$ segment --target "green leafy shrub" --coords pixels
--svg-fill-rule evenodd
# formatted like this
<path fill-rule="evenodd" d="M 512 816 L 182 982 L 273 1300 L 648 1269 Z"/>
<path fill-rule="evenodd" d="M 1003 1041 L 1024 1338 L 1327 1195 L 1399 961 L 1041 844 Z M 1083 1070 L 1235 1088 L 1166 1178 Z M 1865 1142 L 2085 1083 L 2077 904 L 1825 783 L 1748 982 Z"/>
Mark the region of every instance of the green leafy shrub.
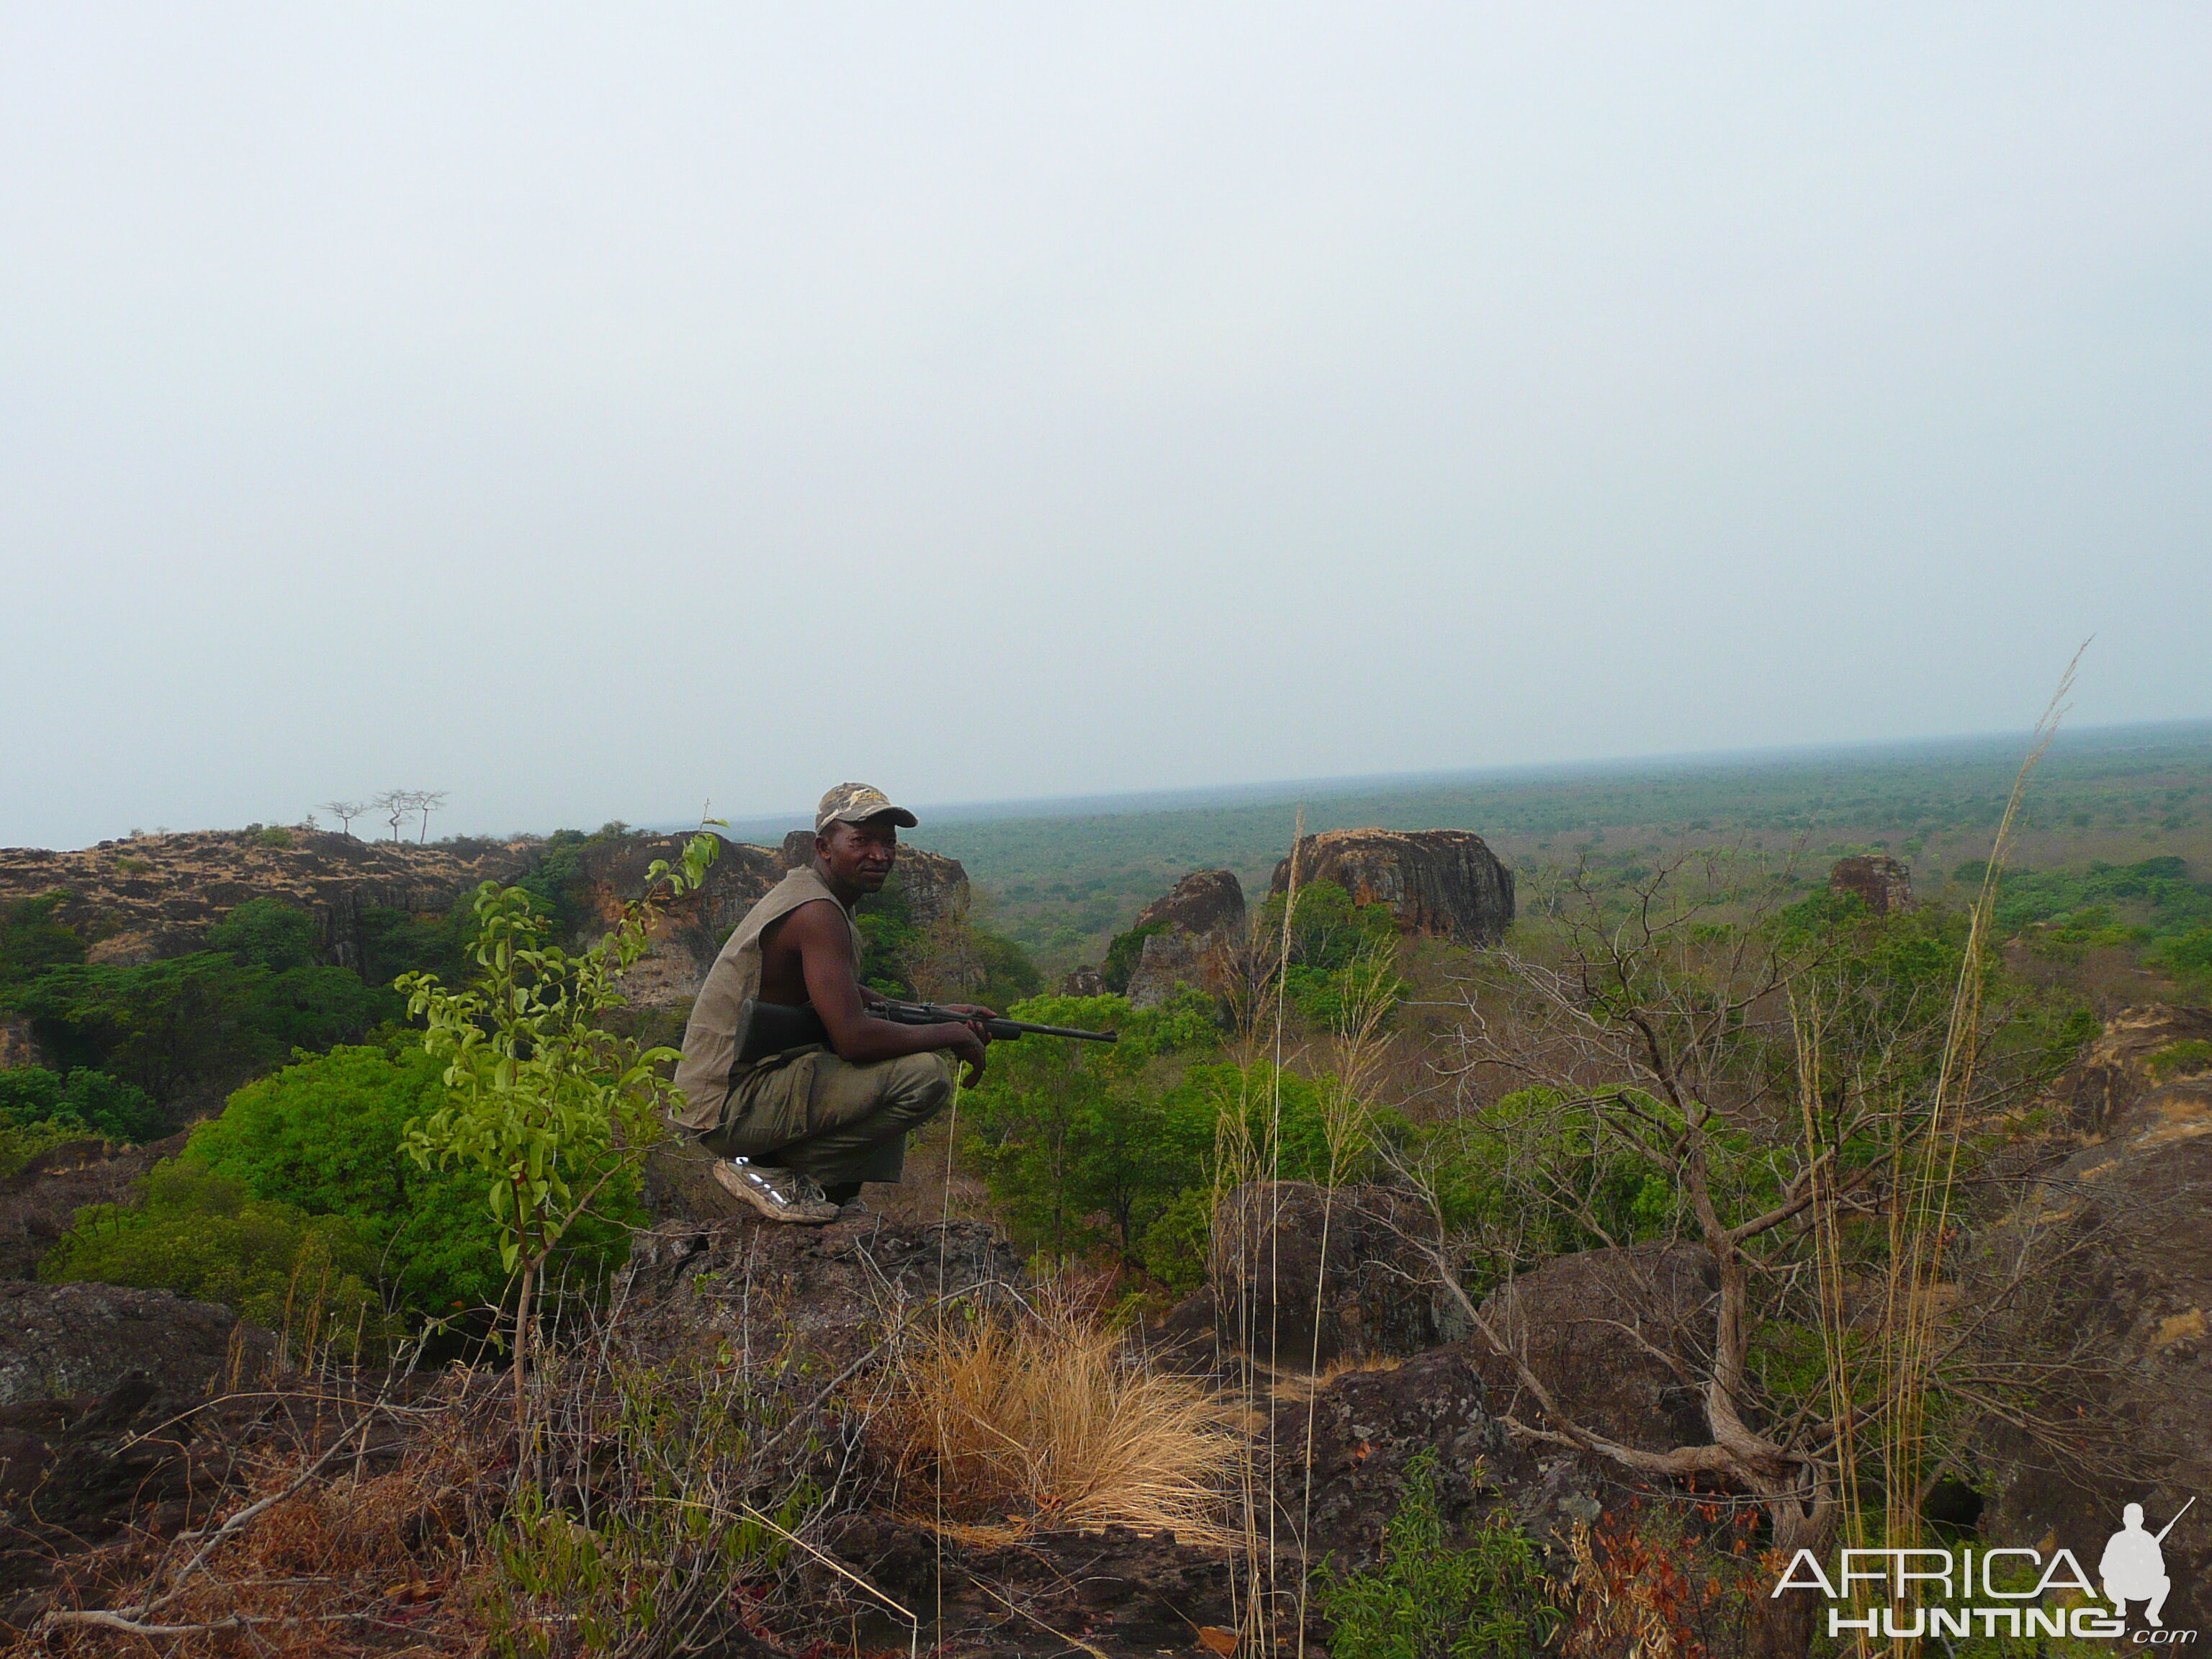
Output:
<path fill-rule="evenodd" d="M 0 910 L 0 994 L 11 987 L 27 983 L 51 969 L 82 963 L 86 944 L 74 930 L 56 918 L 55 912 L 70 895 L 58 891 L 35 897 L 16 900 Z"/>
<path fill-rule="evenodd" d="M 1341 1659 L 1516 1659 L 1541 1649 L 1563 1616 L 1547 1593 L 1540 1548 L 1501 1510 L 1476 1524 L 1462 1547 L 1450 1545 L 1439 1498 L 1440 1473 L 1436 1452 L 1425 1449 L 1408 1462 L 1401 1506 L 1388 1528 L 1380 1563 L 1371 1570 L 1345 1571 L 1326 1560 L 1315 1582 L 1315 1602 L 1334 1626 L 1330 1650 Z"/>
<path fill-rule="evenodd" d="M 2212 926 L 2203 926 L 2179 934 L 2166 940 L 2150 957 L 2154 964 L 2185 981 L 2191 981 L 2201 987 L 2212 986 Z"/>
<path fill-rule="evenodd" d="M 222 1115 L 196 1127 L 184 1157 L 210 1172 L 239 1182 L 254 1200 L 292 1205 L 312 1215 L 345 1217 L 374 1248 L 396 1305 L 439 1316 L 501 1302 L 509 1278 L 501 1261 L 498 1230 L 485 1206 L 483 1180 L 465 1169 L 422 1169 L 403 1150 L 405 1125 L 437 1111 L 446 1103 L 442 1062 L 410 1041 L 392 1047 L 341 1046 L 321 1056 L 307 1056 L 234 1092 Z M 593 1211 L 570 1231 L 558 1268 L 586 1283 L 595 1282 L 622 1255 L 628 1225 L 642 1216 L 635 1181 L 620 1170 L 611 1176 Z"/>
<path fill-rule="evenodd" d="M 1304 884 L 1297 892 L 1290 946 L 1290 965 L 1325 973 L 1346 968 L 1364 951 L 1394 943 L 1397 937 L 1396 921 L 1388 904 L 1358 904 L 1340 884 L 1325 879 Z M 1279 939 L 1288 895 L 1275 892 L 1264 902 L 1258 913 L 1261 937 Z"/>
<path fill-rule="evenodd" d="M 1216 1188 L 1262 1168 L 1292 1180 L 1328 1180 L 1331 1167 L 1325 1109 L 1328 1083 L 1257 1061 L 1242 1066 L 1211 1058 L 1221 1040 L 1210 997 L 1188 991 L 1158 1008 L 1134 1012 L 1122 997 L 1038 997 L 1015 1006 L 1015 1017 L 1044 1023 L 1119 1030 L 1121 1040 L 1112 1048 L 1037 1039 L 994 1048 L 985 1081 L 962 1107 L 969 1149 L 1017 1238 L 1026 1246 L 1062 1255 L 1108 1246 L 1176 1291 L 1194 1287 L 1201 1276 Z M 1367 1172 L 1368 1152 L 1362 1148 L 1337 1177 L 1358 1180 Z M 1389 1133 L 1403 1131 L 1395 1116 L 1376 1114 L 1372 1121 Z M 1222 1164 L 1224 1148 L 1246 1148 L 1243 1161 Z"/>
<path fill-rule="evenodd" d="M 314 965 L 320 956 L 320 924 L 309 911 L 276 899 L 262 896 L 239 905 L 210 927 L 207 939 L 210 949 L 228 953 L 242 966 L 258 966 L 276 972 Z"/>
<path fill-rule="evenodd" d="M 664 1129 L 664 1111 L 678 1099 L 666 1071 L 681 1055 L 609 1030 L 606 1018 L 625 1004 L 619 981 L 647 950 L 656 916 L 666 900 L 700 887 L 722 843 L 703 832 L 687 842 L 679 868 L 658 859 L 647 868 L 646 893 L 625 904 L 617 922 L 594 945 L 572 953 L 548 941 L 554 924 L 537 910 L 527 890 L 483 882 L 472 900 L 476 936 L 473 981 L 457 991 L 423 974 L 401 979 L 410 1013 L 424 1020 L 423 1048 L 445 1063 L 443 1098 L 434 1110 L 405 1123 L 404 1150 L 421 1169 L 473 1172 L 498 1232 L 501 1264 L 517 1281 L 512 1368 L 518 1429 L 527 1421 L 526 1364 L 534 1330 L 533 1298 L 572 1229 L 593 1218 L 596 1200 L 633 1176 L 636 1160 Z"/>
<path fill-rule="evenodd" d="M 2147 1057 L 2146 1065 L 2153 1076 L 2161 1080 L 2178 1076 L 2192 1074 L 2212 1067 L 2212 1042 L 2191 1038 L 2166 1045 Z"/>
<path fill-rule="evenodd" d="M 143 1089 L 100 1072 L 80 1068 L 64 1076 L 41 1067 L 25 1067 L 0 1071 L 0 1114 L 18 1128 L 51 1123 L 60 1135 L 96 1133 L 112 1140 L 134 1143 L 158 1138 L 169 1131 L 169 1117 Z"/>
<path fill-rule="evenodd" d="M 140 1203 L 95 1205 L 79 1211 L 72 1227 L 40 1263 L 40 1278 L 47 1282 L 87 1280 L 176 1291 L 196 1299 L 223 1304 L 253 1322 L 290 1334 L 303 1352 L 326 1341 L 351 1352 L 358 1341 L 381 1340 L 391 1334 L 380 1299 L 372 1289 L 375 1255 L 356 1228 L 343 1217 L 313 1217 L 296 1206 L 253 1199 L 243 1183 L 190 1162 L 170 1159 L 148 1175 Z"/>

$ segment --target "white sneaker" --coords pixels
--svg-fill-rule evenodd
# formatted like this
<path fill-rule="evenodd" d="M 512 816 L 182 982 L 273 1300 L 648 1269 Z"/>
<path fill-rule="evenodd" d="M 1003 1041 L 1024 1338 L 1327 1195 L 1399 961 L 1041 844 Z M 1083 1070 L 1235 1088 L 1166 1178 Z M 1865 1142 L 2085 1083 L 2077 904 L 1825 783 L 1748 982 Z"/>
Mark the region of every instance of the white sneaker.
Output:
<path fill-rule="evenodd" d="M 818 1185 L 809 1177 L 787 1169 L 754 1164 L 744 1158 L 717 1159 L 712 1172 L 721 1188 L 748 1203 L 767 1220 L 794 1224 L 823 1224 L 836 1219 L 839 1207 L 828 1202 Z"/>

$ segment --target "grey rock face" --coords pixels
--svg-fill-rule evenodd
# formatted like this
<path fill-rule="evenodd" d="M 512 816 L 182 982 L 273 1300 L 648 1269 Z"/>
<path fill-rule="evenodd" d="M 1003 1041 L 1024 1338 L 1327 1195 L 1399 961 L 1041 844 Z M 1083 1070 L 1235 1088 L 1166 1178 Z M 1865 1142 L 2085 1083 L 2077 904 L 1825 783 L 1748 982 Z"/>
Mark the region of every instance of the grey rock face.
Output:
<path fill-rule="evenodd" d="M 143 1373 L 161 1394 L 181 1400 L 204 1395 L 243 1359 L 249 1376 L 267 1361 L 271 1340 L 223 1307 L 185 1299 L 172 1292 L 88 1283 L 43 1284 L 0 1281 L 0 1406 L 36 1400 L 107 1395 L 134 1373 Z"/>
<path fill-rule="evenodd" d="M 2212 1491 L 2212 1067 L 2191 1045 L 2212 1042 L 2212 1010 L 2153 1006 L 2121 1011 L 2046 1098 L 2063 1134 L 2041 1182 L 1962 1267 L 1962 1304 L 1993 1308 L 2013 1337 L 2037 1358 L 2070 1353 L 2081 1363 L 2077 1379 L 2043 1409 L 2045 1416 L 2079 1425 L 2084 1444 L 2073 1453 L 2000 1424 L 1985 1425 L 1978 1450 L 1984 1469 L 1982 1534 L 1992 1543 L 2033 1545 L 2048 1533 L 2093 1563 L 2129 1502 L 2142 1504 L 2150 1531 L 2162 1528 L 2192 1495 Z M 2202 1501 L 2162 1547 L 2173 1591 L 2163 1617 L 2182 1628 L 2212 1621 L 2212 1528 L 2197 1521 Z M 2000 1304 L 1996 1292 L 2022 1261 L 2049 1263 Z"/>
<path fill-rule="evenodd" d="M 1515 878 L 1478 834 L 1457 830 L 1407 831 L 1366 829 L 1329 831 L 1304 838 L 1294 851 L 1301 884 L 1324 880 L 1337 884 L 1358 903 L 1389 905 L 1401 930 L 1477 946 L 1493 946 L 1503 939 L 1515 916 Z M 1275 866 L 1270 891 L 1283 894 L 1288 886 L 1293 860 L 1287 857 Z"/>
<path fill-rule="evenodd" d="M 1152 927 L 1162 930 L 1145 939 L 1126 992 L 1133 1007 L 1155 1007 L 1171 997 L 1180 985 L 1217 992 L 1223 988 L 1224 975 L 1219 952 L 1243 933 L 1248 915 L 1241 884 L 1231 871 L 1211 870 L 1194 872 L 1137 915 L 1132 929 Z"/>
<path fill-rule="evenodd" d="M 1429 1275 L 1402 1234 L 1419 1227 L 1423 1218 L 1410 1198 L 1373 1187 L 1328 1190 L 1307 1182 L 1250 1182 L 1223 1196 L 1215 1213 L 1207 1297 L 1222 1341 L 1279 1367 L 1298 1368 L 1416 1353 L 1467 1334 L 1467 1328 L 1430 1285 Z"/>
<path fill-rule="evenodd" d="M 1712 1443 L 1698 1396 L 1651 1349 L 1681 1356 L 1710 1352 L 1719 1279 L 1710 1255 L 1699 1247 L 1638 1247 L 1572 1254 L 1553 1259 L 1498 1291 L 1484 1304 L 1483 1318 L 1579 1424 L 1623 1443 L 1651 1452 Z M 1493 1409 L 1537 1427 L 1550 1427 L 1510 1362 L 1479 1337 L 1468 1345 L 1490 1389 Z"/>
<path fill-rule="evenodd" d="M 1212 937 L 1243 927 L 1246 918 L 1246 903 L 1240 883 L 1233 872 L 1224 869 L 1195 872 L 1183 878 L 1170 892 L 1140 911 L 1132 926 L 1137 929 L 1155 925 L 1188 934 Z"/>

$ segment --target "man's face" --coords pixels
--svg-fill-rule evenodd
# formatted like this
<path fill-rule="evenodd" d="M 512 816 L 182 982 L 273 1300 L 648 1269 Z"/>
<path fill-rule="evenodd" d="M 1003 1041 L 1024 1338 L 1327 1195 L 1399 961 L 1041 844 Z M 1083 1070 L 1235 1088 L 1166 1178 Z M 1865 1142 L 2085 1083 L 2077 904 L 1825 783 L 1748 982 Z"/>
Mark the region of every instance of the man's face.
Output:
<path fill-rule="evenodd" d="M 831 880 L 871 895 L 880 890 L 894 866 L 898 827 L 888 813 L 856 824 L 836 821 L 817 836 L 817 853 L 826 863 Z"/>

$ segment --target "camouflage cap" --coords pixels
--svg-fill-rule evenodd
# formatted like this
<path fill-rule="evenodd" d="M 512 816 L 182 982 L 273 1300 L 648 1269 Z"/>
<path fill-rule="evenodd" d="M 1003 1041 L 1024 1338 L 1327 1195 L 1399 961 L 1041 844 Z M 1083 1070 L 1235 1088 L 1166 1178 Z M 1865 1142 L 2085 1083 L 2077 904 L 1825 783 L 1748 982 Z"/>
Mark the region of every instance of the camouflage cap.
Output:
<path fill-rule="evenodd" d="M 915 828 L 919 821 L 911 811 L 894 805 L 881 791 L 866 784 L 845 781 L 834 787 L 824 794 L 818 805 L 815 821 L 816 834 L 823 833 L 833 821 L 857 823 L 887 814 L 902 828 Z"/>

